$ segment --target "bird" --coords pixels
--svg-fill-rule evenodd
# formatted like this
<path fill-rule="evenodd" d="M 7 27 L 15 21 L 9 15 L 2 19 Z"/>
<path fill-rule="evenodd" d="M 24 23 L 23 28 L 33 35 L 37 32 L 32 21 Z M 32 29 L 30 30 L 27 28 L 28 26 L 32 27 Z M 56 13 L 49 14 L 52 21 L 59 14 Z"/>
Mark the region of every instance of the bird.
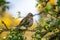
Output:
<path fill-rule="evenodd" d="M 28 15 L 22 19 L 23 20 L 19 23 L 20 24 L 16 26 L 18 30 L 19 28 L 20 30 L 21 25 L 22 26 L 26 27 L 27 30 L 29 26 L 30 28 L 33 24 L 33 14 L 32 13 L 28 13 Z"/>

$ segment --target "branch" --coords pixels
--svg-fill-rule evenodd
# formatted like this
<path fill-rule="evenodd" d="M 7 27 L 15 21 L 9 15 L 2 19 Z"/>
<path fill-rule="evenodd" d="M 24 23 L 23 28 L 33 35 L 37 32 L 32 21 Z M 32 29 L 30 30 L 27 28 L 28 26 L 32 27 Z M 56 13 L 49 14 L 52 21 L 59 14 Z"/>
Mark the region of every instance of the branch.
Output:
<path fill-rule="evenodd" d="M 42 12 L 39 13 L 32 16 L 40 15 Z"/>
<path fill-rule="evenodd" d="M 60 33 L 60 31 L 58 30 L 54 32 L 48 32 L 42 39 L 42 40 L 45 39 L 49 39 L 55 36 Z"/>
<path fill-rule="evenodd" d="M 5 23 L 4 22 L 4 21 L 1 22 L 5 25 L 6 29 L 7 31 L 8 29 Z"/>

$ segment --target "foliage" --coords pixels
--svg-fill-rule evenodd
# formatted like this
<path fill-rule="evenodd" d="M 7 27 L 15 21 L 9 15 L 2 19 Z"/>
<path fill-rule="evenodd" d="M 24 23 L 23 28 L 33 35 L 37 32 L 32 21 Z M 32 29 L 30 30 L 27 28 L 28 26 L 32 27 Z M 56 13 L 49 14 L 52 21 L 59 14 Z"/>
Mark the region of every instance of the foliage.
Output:
<path fill-rule="evenodd" d="M 58 0 L 58 3 L 56 4 L 56 1 L 55 0 L 48 0 L 48 1 L 45 1 L 45 0 L 43 1 L 43 0 L 37 0 L 37 3 L 38 5 L 35 6 L 38 8 L 37 10 L 40 12 L 40 19 L 39 19 L 39 24 L 35 30 L 36 30 L 35 35 L 33 36 L 35 38 L 35 40 L 56 40 L 56 39 L 59 40 L 59 38 L 60 36 L 57 36 L 57 32 L 60 35 L 59 33 L 60 33 L 60 14 L 59 14 L 60 13 L 59 11 L 59 4 L 60 4 L 60 2 L 59 2 L 60 0 Z M 46 3 L 46 4 L 43 4 L 43 3 Z M 41 11 L 41 9 L 44 9 Z M 58 14 L 59 16 L 57 16 Z M 52 35 L 54 35 L 52 36 Z M 54 38 L 54 37 L 56 37 Z M 55 39 L 55 38 L 57 38 Z M 39 2 L 38 2 L 39 1 Z M 39 5 L 40 5 L 40 6 Z M 39 7 L 38 6 L 39 6 Z M 57 10 L 56 9 L 57 9 Z M 40 11 L 39 10 L 40 10 Z M 55 10 L 56 10 L 56 11 Z M 51 32 L 51 33 L 50 33 Z M 56 34 L 56 35 L 55 34 Z M 53 38 L 53 39 L 52 38 Z"/>
<path fill-rule="evenodd" d="M 58 5 L 60 8 L 60 0 L 58 0 Z"/>
<path fill-rule="evenodd" d="M 18 18 L 21 18 L 21 12 L 18 11 Z"/>
<path fill-rule="evenodd" d="M 22 38 L 24 37 L 22 36 L 23 34 L 23 32 L 19 30 L 13 30 L 10 32 L 9 39 L 12 40 L 26 40 Z"/>
<path fill-rule="evenodd" d="M 26 40 L 25 38 L 23 38 L 23 33 L 25 32 L 21 31 L 17 29 L 11 29 L 11 30 L 7 30 L 9 32 L 9 34 L 6 33 L 6 35 L 5 36 L 2 36 L 2 35 L 0 37 L 2 37 L 2 40 Z M 6 29 L 4 30 L 0 28 L 0 34 L 2 34 L 3 32 L 6 31 Z M 5 33 L 3 34 L 4 35 Z M 8 35 L 8 36 L 7 36 Z"/>
<path fill-rule="evenodd" d="M 24 32 L 20 30 L 14 29 L 15 30 L 11 29 L 8 34 L 6 32 L 8 31 L 4 32 L 7 34 L 5 35 L 4 33 L 5 36 L 0 35 L 4 38 L 1 39 L 6 40 L 25 40 L 27 39 L 23 38 L 23 34 Z M 8 36 L 7 37 L 7 35 L 8 35 Z"/>
<path fill-rule="evenodd" d="M 1 14 L 7 10 L 5 9 L 9 9 L 9 7 L 10 6 L 6 5 L 10 3 L 5 1 L 7 0 L 0 0 L 0 15 L 3 15 Z"/>
<path fill-rule="evenodd" d="M 37 10 L 39 10 L 40 13 L 39 15 L 40 15 L 39 23 L 38 23 L 38 26 L 34 29 L 33 28 L 30 28 L 34 30 L 29 30 L 29 31 L 34 31 L 36 33 L 33 35 L 33 37 L 35 40 L 42 40 L 43 39 L 44 40 L 43 38 L 47 39 L 47 40 L 56 40 L 56 39 L 59 40 L 60 37 L 60 14 L 59 14 L 60 12 L 59 11 L 60 10 L 59 7 L 60 7 L 60 0 L 58 2 L 57 4 L 55 4 L 56 3 L 55 0 L 48 0 L 46 1 L 46 0 L 37 0 L 37 3 L 36 6 L 38 9 Z M 28 31 L 28 30 L 23 30 L 23 31 L 22 30 L 18 30 L 18 29 L 12 28 L 19 24 L 20 22 L 18 19 L 15 19 L 15 18 L 11 18 L 11 16 L 9 17 L 9 15 L 7 15 L 1 18 L 1 20 L 0 20 L 0 34 L 2 34 L 2 32 L 7 31 L 9 32 L 8 36 L 5 36 L 3 37 L 3 40 L 26 40 L 23 35 L 24 35 L 25 31 Z M 6 6 L 7 8 L 9 7 L 6 4 L 8 4 L 9 2 L 7 2 L 5 0 L 0 0 L 0 8 L 2 8 L 1 12 L 3 12 L 6 11 Z M 20 12 L 18 12 L 18 17 L 20 18 Z M 8 30 L 6 30 L 6 28 L 5 27 L 7 26 Z M 35 25 L 31 27 L 35 27 Z M 57 15 L 59 15 L 58 17 Z M 4 24 L 6 24 L 5 26 Z M 3 26 L 4 28 L 2 28 Z M 23 23 L 26 24 L 26 23 Z M 4 21 L 2 22 L 2 21 Z M 4 24 L 3 23 L 4 22 Z M 5 14 L 4 14 L 5 15 Z M 2 25 L 1 25 L 2 24 Z"/>

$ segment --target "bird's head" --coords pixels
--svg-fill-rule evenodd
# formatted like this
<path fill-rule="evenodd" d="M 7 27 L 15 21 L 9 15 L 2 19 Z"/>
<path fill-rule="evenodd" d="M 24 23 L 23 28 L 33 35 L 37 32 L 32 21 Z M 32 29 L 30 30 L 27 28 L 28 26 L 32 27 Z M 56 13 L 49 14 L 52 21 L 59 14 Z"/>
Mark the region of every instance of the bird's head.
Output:
<path fill-rule="evenodd" d="M 32 13 L 28 13 L 29 16 L 33 16 L 33 14 Z"/>
<path fill-rule="evenodd" d="M 27 15 L 29 18 L 34 16 L 33 15 L 32 13 L 28 13 L 28 15 Z"/>
<path fill-rule="evenodd" d="M 33 14 L 32 13 L 28 13 L 27 17 L 26 15 L 27 19 L 32 20 L 33 18 Z"/>

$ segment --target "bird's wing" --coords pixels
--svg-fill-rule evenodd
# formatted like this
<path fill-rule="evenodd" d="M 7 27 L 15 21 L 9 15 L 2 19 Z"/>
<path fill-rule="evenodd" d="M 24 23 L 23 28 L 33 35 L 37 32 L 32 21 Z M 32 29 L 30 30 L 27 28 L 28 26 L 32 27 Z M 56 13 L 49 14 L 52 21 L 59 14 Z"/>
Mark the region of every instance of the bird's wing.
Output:
<path fill-rule="evenodd" d="M 33 25 L 33 21 L 32 19 L 29 23 L 29 27 Z"/>
<path fill-rule="evenodd" d="M 23 18 L 21 22 L 20 21 L 19 25 L 16 26 L 18 27 L 23 26 L 27 21 L 26 17 L 24 18 Z"/>

